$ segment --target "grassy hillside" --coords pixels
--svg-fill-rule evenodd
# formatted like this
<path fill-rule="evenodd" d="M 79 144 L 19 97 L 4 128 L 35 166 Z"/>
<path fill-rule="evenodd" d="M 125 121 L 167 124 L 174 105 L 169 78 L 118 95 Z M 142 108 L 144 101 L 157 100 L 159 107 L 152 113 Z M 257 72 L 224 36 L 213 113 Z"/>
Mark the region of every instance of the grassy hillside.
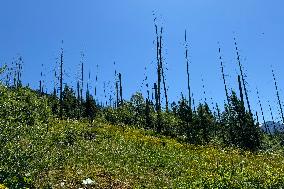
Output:
<path fill-rule="evenodd" d="M 252 154 L 248 152 L 241 152 L 235 149 L 219 149 L 213 146 L 196 146 L 181 144 L 174 140 L 152 136 L 144 131 L 97 123 L 90 126 L 86 123 L 81 123 L 74 121 L 54 121 L 48 133 L 44 136 L 42 141 L 38 141 L 34 147 L 38 152 L 28 160 L 29 169 L 23 168 L 22 176 L 29 175 L 30 183 L 37 188 L 71 188 L 86 187 L 82 183 L 84 179 L 89 178 L 96 182 L 89 188 L 164 188 L 239 188 L 256 188 L 260 187 L 273 188 L 283 186 L 284 182 L 284 158 L 279 154 Z M 36 141 L 31 141 L 23 139 L 26 143 L 36 143 Z M 21 148 L 25 148 L 24 144 Z M 46 151 L 41 153 L 39 151 Z"/>
<path fill-rule="evenodd" d="M 97 123 L 90 127 L 85 124 L 79 123 L 57 122 L 51 132 L 65 133 L 64 127 L 68 126 L 73 129 L 74 139 L 74 144 L 67 146 L 59 143 L 53 147 L 50 154 L 46 154 L 42 159 L 45 159 L 52 165 L 48 171 L 42 172 L 36 176 L 35 182 L 37 186 L 43 187 L 44 184 L 49 183 L 53 186 L 64 182 L 67 188 L 81 186 L 82 180 L 89 178 L 97 182 L 94 187 L 136 188 L 229 188 L 253 188 L 264 187 L 271 188 L 283 186 L 284 182 L 283 164 L 284 159 L 281 155 L 271 154 L 252 154 L 248 152 L 241 152 L 235 149 L 219 149 L 212 146 L 194 146 L 181 144 L 172 139 L 154 137 L 142 131 L 128 128 L 119 127 Z M 61 134 L 61 139 L 65 138 Z M 61 164 L 56 166 L 57 163 Z"/>
<path fill-rule="evenodd" d="M 1 109 L 0 133 L 0 188 L 6 186 L 10 188 L 281 188 L 284 184 L 284 159 L 282 151 L 267 153 L 258 152 L 254 153 L 233 148 L 223 148 L 219 146 L 209 145 L 204 146 L 190 145 L 176 140 L 161 136 L 150 130 L 146 131 L 123 125 L 111 125 L 98 118 L 94 121 L 60 120 L 52 116 L 51 111 L 47 104 L 47 99 L 38 95 L 29 89 L 9 89 L 0 85 L 0 99 Z M 92 180 L 92 184 L 82 184 L 88 180 Z"/>

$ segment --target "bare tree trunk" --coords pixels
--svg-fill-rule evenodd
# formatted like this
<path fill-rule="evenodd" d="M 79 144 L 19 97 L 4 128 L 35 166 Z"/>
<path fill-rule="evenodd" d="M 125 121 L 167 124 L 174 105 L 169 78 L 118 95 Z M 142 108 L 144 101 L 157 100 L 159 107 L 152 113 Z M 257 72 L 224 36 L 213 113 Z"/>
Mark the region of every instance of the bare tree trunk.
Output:
<path fill-rule="evenodd" d="M 161 74 L 163 81 L 164 92 L 166 104 L 166 112 L 168 112 L 168 100 L 167 91 L 165 79 L 164 68 L 163 64 L 162 49 L 162 39 L 163 29 L 162 27 L 160 33 L 160 37 L 159 41 L 160 39 L 159 45 L 160 43 L 159 50 L 159 59 L 161 71 Z"/>
<path fill-rule="evenodd" d="M 80 88 L 81 92 L 80 90 L 81 96 L 80 94 L 81 100 L 80 98 L 81 103 L 81 107 L 83 103 L 83 95 L 84 81 L 84 60 L 83 62 L 84 55 L 82 51 L 81 53 L 81 90 Z"/>
<path fill-rule="evenodd" d="M 119 106 L 119 93 L 118 84 L 117 80 L 115 84 L 116 88 L 116 108 L 120 107 Z"/>
<path fill-rule="evenodd" d="M 243 106 L 244 106 L 244 99 L 243 95 L 242 86 L 240 75 L 238 75 L 238 79 L 239 89 L 241 101 Z"/>
<path fill-rule="evenodd" d="M 269 108 L 270 112 L 273 124 L 274 128 L 274 131 L 276 131 L 276 127 L 274 118 L 271 106 L 268 100 Z"/>
<path fill-rule="evenodd" d="M 282 106 L 280 99 L 280 97 L 277 83 L 275 75 L 273 68 L 272 70 L 273 78 L 275 86 L 276 92 L 277 97 L 279 106 L 282 119 L 282 123 L 284 123 L 284 118 Z"/>
<path fill-rule="evenodd" d="M 204 101 L 206 105 L 207 104 L 207 100 L 205 88 L 204 81 L 203 77 L 202 79 L 202 85 L 204 97 Z"/>
<path fill-rule="evenodd" d="M 156 29 L 157 40 L 156 44 L 157 42 L 157 77 L 158 75 L 157 82 L 157 105 L 156 105 L 158 109 L 159 112 L 161 108 L 161 100 L 160 96 L 161 92 L 160 93 L 161 83 L 161 67 L 160 60 L 159 56 L 160 48 L 159 38 L 157 25 L 155 25 Z"/>
<path fill-rule="evenodd" d="M 61 49 L 60 65 L 60 117 L 62 120 L 63 114 L 63 47 Z M 62 40 L 62 44 L 63 46 L 63 41 Z"/>
<path fill-rule="evenodd" d="M 221 50 L 219 47 L 219 51 L 220 57 L 219 57 L 221 65 L 221 71 L 224 85 L 225 89 L 226 96 L 228 105 L 230 104 L 229 101 L 230 101 L 229 98 L 230 100 L 229 96 L 226 82 L 224 70 L 224 67 L 221 54 Z"/>
<path fill-rule="evenodd" d="M 269 132 L 271 134 L 270 130 L 268 130 L 265 119 L 262 105 L 260 98 L 259 92 L 258 89 L 256 89 L 257 93 L 258 101 L 260 108 L 263 121 L 263 122 L 265 126 L 266 132 Z"/>
<path fill-rule="evenodd" d="M 188 52 L 188 48 L 187 37 L 187 33 L 185 29 L 185 56 L 186 60 L 187 74 L 187 83 L 188 93 L 188 97 L 189 101 L 187 102 L 190 104 L 188 104 L 190 108 L 192 108 L 191 105 L 192 107 L 191 102 L 192 104 L 191 93 L 190 80 L 189 69 L 189 65 Z"/>
<path fill-rule="evenodd" d="M 123 95 L 122 86 L 122 77 L 121 73 L 119 73 L 119 77 L 120 91 L 120 105 L 124 106 L 123 105 L 123 96 L 122 93 Z"/>
<path fill-rule="evenodd" d="M 241 77 L 244 89 L 244 91 L 248 107 L 249 112 L 252 116 L 251 109 L 250 105 L 247 91 L 246 84 L 244 77 L 242 66 L 240 59 L 239 51 L 237 45 L 236 39 L 234 37 L 236 51 L 237 55 L 238 64 L 240 69 Z"/>

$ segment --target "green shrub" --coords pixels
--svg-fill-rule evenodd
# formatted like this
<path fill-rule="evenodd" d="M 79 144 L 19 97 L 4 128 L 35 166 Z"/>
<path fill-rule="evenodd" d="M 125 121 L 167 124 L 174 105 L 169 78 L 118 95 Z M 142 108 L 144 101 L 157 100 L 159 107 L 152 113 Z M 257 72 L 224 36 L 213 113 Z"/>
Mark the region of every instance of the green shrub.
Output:
<path fill-rule="evenodd" d="M 11 89 L 4 86 L 0 84 L 0 114 L 1 122 L 10 123 L 17 123 L 29 125 L 48 123 L 48 122 L 51 117 L 51 111 L 48 105 L 46 98 L 40 97 L 34 92 L 27 88 L 23 88 Z"/>
<path fill-rule="evenodd" d="M 0 176 L 6 185 L 13 188 L 22 188 L 23 184 L 27 182 L 25 174 L 29 174 L 29 169 L 31 166 L 30 162 L 35 156 L 37 154 L 46 153 L 41 149 L 40 149 L 38 144 L 42 142 L 44 136 L 48 129 L 48 124 L 52 117 L 51 109 L 49 107 L 46 98 L 40 97 L 34 92 L 26 88 L 11 89 L 1 85 L 0 88 L 0 168 L 1 174 Z"/>

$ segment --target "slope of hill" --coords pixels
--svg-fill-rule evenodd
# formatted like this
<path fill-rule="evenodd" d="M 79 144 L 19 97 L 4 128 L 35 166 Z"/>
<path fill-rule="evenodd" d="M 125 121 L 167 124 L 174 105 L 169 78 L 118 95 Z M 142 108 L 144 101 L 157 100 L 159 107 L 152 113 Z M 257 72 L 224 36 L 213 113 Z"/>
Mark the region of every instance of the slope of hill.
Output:
<path fill-rule="evenodd" d="M 0 86 L 0 116 L 0 187 L 19 188 L 281 188 L 284 184 L 284 160 L 282 151 L 270 153 L 253 153 L 233 148 L 223 148 L 211 145 L 203 146 L 191 145 L 169 138 L 158 135 L 150 130 L 146 131 L 123 125 L 118 126 L 107 124 L 102 118 L 94 121 L 60 120 L 52 117 L 46 99 L 27 89 L 19 89 L 11 90 Z"/>
<path fill-rule="evenodd" d="M 27 159 L 22 158 L 26 156 L 18 156 L 13 161 L 28 167 L 18 167 L 20 177 L 30 180 L 30 185 L 39 188 L 44 188 L 48 187 L 57 188 L 162 188 L 256 188 L 260 187 L 267 188 L 273 188 L 283 186 L 284 182 L 284 159 L 282 155 L 278 154 L 254 154 L 247 152 L 242 152 L 236 149 L 223 149 L 212 146 L 195 146 L 183 144 L 168 138 L 161 138 L 153 136 L 149 132 L 128 128 L 104 124 L 99 122 L 92 125 L 71 120 L 69 121 L 53 121 L 49 131 L 42 137 L 42 141 L 35 141 L 23 138 L 20 148 L 35 152 Z M 92 185 L 82 184 L 85 179 L 91 180 Z M 27 144 L 35 146 L 29 148 Z M 2 166 L 6 162 L 1 162 Z M 16 154 L 19 152 L 12 152 Z"/>

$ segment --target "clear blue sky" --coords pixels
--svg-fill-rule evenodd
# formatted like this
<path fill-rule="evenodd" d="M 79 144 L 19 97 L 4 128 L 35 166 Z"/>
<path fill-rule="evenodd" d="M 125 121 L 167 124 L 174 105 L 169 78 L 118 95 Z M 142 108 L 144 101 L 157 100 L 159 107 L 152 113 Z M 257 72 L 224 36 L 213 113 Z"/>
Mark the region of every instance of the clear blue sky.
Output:
<path fill-rule="evenodd" d="M 102 83 L 111 81 L 111 89 L 114 78 L 114 69 L 113 62 L 116 61 L 116 67 L 123 75 L 123 81 L 125 97 L 129 98 L 135 91 L 142 90 L 145 94 L 145 88 L 140 88 L 145 74 L 144 68 L 147 67 L 147 74 L 152 84 L 155 80 L 155 47 L 153 43 L 155 36 L 153 10 L 158 16 L 158 21 L 164 28 L 164 57 L 168 69 L 166 73 L 170 99 L 172 101 L 180 97 L 181 92 L 186 93 L 186 76 L 183 41 L 184 30 L 187 29 L 190 48 L 190 78 L 194 95 L 196 102 L 203 101 L 202 79 L 203 77 L 209 104 L 211 96 L 214 101 L 223 104 L 225 97 L 221 76 L 217 42 L 219 41 L 226 68 L 227 78 L 230 88 L 235 88 L 238 71 L 233 41 L 233 36 L 237 37 L 242 61 L 246 70 L 250 98 L 255 110 L 258 110 L 255 88 L 258 86 L 265 111 L 266 119 L 270 119 L 267 100 L 270 100 L 273 106 L 275 117 L 279 117 L 277 112 L 275 92 L 271 73 L 270 64 L 275 68 L 281 91 L 281 100 L 284 99 L 283 83 L 284 61 L 283 57 L 284 31 L 284 2 L 280 0 L 240 0 L 236 1 L 228 0 L 123 0 L 83 0 L 50 0 L 46 1 L 32 0 L 0 0 L 0 62 L 9 64 L 19 54 L 23 56 L 25 64 L 23 77 L 25 84 L 29 83 L 33 88 L 37 88 L 42 63 L 44 66 L 47 84 L 50 90 L 53 82 L 52 71 L 59 56 L 61 45 L 61 40 L 64 40 L 64 57 L 65 69 L 68 76 L 67 81 L 74 86 L 80 57 L 80 50 L 85 52 L 86 71 L 91 70 L 91 79 L 93 83 L 97 63 L 99 67 L 99 98 L 103 97 Z"/>

